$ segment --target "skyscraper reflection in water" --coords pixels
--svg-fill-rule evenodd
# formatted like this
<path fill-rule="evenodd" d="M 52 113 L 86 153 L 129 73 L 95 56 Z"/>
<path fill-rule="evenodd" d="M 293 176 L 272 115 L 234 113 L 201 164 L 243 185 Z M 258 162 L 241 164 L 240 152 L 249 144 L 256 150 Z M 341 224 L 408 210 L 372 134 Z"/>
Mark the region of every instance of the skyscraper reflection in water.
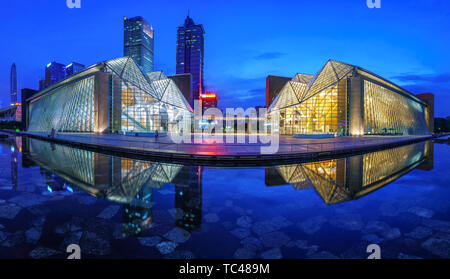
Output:
<path fill-rule="evenodd" d="M 188 231 L 200 231 L 202 218 L 202 167 L 198 166 L 199 167 L 193 167 L 185 168 L 185 181 L 188 181 L 187 185 L 181 185 L 179 184 L 175 186 L 175 203 L 176 213 L 175 222 L 177 226 Z"/>

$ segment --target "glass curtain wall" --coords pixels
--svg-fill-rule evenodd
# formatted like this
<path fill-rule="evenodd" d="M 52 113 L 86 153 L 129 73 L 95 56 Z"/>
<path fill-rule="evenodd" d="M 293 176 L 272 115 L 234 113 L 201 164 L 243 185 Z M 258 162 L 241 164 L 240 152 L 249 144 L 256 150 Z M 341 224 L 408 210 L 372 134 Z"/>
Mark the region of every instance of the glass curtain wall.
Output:
<path fill-rule="evenodd" d="M 174 82 L 160 71 L 144 74 L 131 58 L 125 57 L 106 62 L 107 67 L 106 71 L 110 72 L 119 77 L 120 84 L 121 114 L 121 126 L 120 131 L 125 132 L 172 132 L 185 126 L 190 124 L 190 118 L 192 110 L 183 95 Z M 189 124 L 184 125 L 185 122 Z"/>
<path fill-rule="evenodd" d="M 86 70 L 55 85 L 47 91 L 42 91 L 29 105 L 29 132 L 48 132 L 54 129 L 58 132 L 84 132 L 88 133 L 108 131 L 113 133 L 118 132 L 171 132 L 183 130 L 191 131 L 191 117 L 194 112 L 175 83 L 160 71 L 144 74 L 131 57 L 122 57 L 95 64 Z"/>
<path fill-rule="evenodd" d="M 424 108 L 421 104 L 407 97 L 392 91 L 380 85 L 364 80 L 364 131 L 366 135 L 413 135 L 428 134 Z"/>
<path fill-rule="evenodd" d="M 60 132 L 94 132 L 94 77 L 92 76 L 82 80 L 55 90 L 35 101 L 30 103 L 29 108 L 29 117 L 30 121 L 28 131 L 35 132 L 47 132 L 53 129 Z"/>
<path fill-rule="evenodd" d="M 361 134 L 370 135 L 427 135 L 431 120 L 426 118 L 426 113 L 429 108 L 413 95 L 388 81 L 359 67 L 332 60 L 329 60 L 319 72 L 313 77 L 303 74 L 298 74 L 284 86 L 269 108 L 269 118 L 274 119 L 273 114 L 279 114 L 279 123 L 271 123 L 272 127 L 278 126 L 280 135 L 331 134 L 338 136 L 346 136 L 350 134 L 350 120 L 361 120 Z M 356 102 L 352 103 L 352 95 Z M 352 110 L 354 115 L 349 115 Z M 360 102 L 357 98 L 362 98 Z"/>
<path fill-rule="evenodd" d="M 279 127 L 279 131 L 281 135 L 305 134 L 330 134 L 343 136 L 348 135 L 347 88 L 347 76 L 355 67 L 335 61 L 329 60 L 324 66 L 315 76 L 302 74 L 298 74 L 289 82 L 285 85 L 269 108 L 269 114 L 278 113 L 280 118 Z"/>
<path fill-rule="evenodd" d="M 161 118 L 160 107 L 155 99 L 138 88 L 126 82 L 122 82 L 122 131 L 133 131 L 148 132 L 158 130 L 167 131 L 167 125 L 164 124 Z"/>
<path fill-rule="evenodd" d="M 340 82 L 325 89 L 306 100 L 296 105 L 280 110 L 280 134 L 284 135 L 303 134 L 330 134 L 347 135 L 347 96 L 346 79 Z"/>

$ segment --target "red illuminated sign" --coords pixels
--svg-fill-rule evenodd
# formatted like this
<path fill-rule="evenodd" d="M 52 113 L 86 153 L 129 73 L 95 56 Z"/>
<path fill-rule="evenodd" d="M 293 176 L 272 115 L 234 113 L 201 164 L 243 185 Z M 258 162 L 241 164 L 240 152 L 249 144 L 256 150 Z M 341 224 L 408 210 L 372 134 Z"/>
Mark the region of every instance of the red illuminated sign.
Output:
<path fill-rule="evenodd" d="M 200 95 L 201 99 L 213 99 L 217 98 L 217 94 L 213 93 L 204 93 L 206 94 L 202 94 Z"/>

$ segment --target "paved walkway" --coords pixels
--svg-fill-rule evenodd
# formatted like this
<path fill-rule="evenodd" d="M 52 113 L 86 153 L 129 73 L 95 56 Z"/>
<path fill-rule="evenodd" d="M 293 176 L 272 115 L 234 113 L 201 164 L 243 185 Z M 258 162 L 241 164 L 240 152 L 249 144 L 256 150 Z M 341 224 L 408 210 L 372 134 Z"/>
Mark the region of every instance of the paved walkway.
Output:
<path fill-rule="evenodd" d="M 261 154 L 261 147 L 269 144 L 255 143 L 249 143 L 249 137 L 245 138 L 246 143 L 232 143 L 220 144 L 216 143 L 210 138 L 203 139 L 202 144 L 194 143 L 188 143 L 176 144 L 172 142 L 169 136 L 161 136 L 157 139 L 153 138 L 122 136 L 124 135 L 100 135 L 73 133 L 57 133 L 54 139 L 56 142 L 73 143 L 90 147 L 101 147 L 106 150 L 119 150 L 125 152 L 129 151 L 132 153 L 163 153 L 179 155 L 220 156 L 262 156 L 269 155 L 273 157 L 277 156 L 298 154 L 325 153 L 331 153 L 372 148 L 376 147 L 422 140 L 430 137 L 428 136 L 380 136 L 358 137 L 342 137 L 327 139 L 302 139 L 284 136 L 279 137 L 279 147 L 277 152 L 273 154 Z M 48 138 L 48 135 L 43 133 L 21 133 L 40 138 Z M 191 142 L 194 142 L 193 137 Z"/>

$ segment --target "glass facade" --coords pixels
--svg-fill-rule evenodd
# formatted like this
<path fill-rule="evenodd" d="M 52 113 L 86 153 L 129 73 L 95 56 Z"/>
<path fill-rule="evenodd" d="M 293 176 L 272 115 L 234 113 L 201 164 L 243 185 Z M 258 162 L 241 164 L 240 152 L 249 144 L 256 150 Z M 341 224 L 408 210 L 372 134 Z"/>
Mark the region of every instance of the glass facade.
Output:
<path fill-rule="evenodd" d="M 280 133 L 288 135 L 297 134 L 315 134 L 313 133 L 324 134 L 331 133 L 333 134 L 338 133 L 344 136 L 347 132 L 346 111 L 346 90 L 345 81 L 339 85 L 332 86 L 311 97 L 298 105 L 288 107 L 280 112 Z"/>
<path fill-rule="evenodd" d="M 144 18 L 140 17 L 129 18 L 124 18 L 124 56 L 132 57 L 135 61 L 142 69 L 145 73 L 154 71 L 154 31 L 152 27 Z"/>
<path fill-rule="evenodd" d="M 284 86 L 280 93 L 269 108 L 269 112 L 274 113 L 279 113 L 280 120 L 279 127 L 279 131 L 282 135 L 305 134 L 327 134 L 348 135 L 348 116 L 347 105 L 348 101 L 347 90 L 347 82 L 344 77 L 352 70 L 348 65 L 328 62 L 316 76 L 301 74 L 296 75 L 290 82 Z"/>
<path fill-rule="evenodd" d="M 29 106 L 29 131 L 38 132 L 46 132 L 54 129 L 61 132 L 94 132 L 94 77 L 88 77 L 77 82 L 56 90 L 34 102 L 31 102 Z"/>
<path fill-rule="evenodd" d="M 153 72 L 144 74 L 131 57 L 124 57 L 100 63 L 90 67 L 80 73 L 61 82 L 55 88 L 42 91 L 33 97 L 29 106 L 29 131 L 36 132 L 47 132 L 53 129 L 60 132 L 153 132 L 157 130 L 163 132 L 169 132 L 186 128 L 190 123 L 192 109 L 174 82 L 161 72 Z"/>
<path fill-rule="evenodd" d="M 394 93 L 390 90 L 382 86 L 366 80 L 364 80 L 364 134 L 369 135 L 389 134 L 396 135 L 406 135 L 427 134 L 427 125 L 425 117 L 427 114 L 425 112 L 426 107 L 415 101 L 403 95 Z"/>
<path fill-rule="evenodd" d="M 277 113 L 280 119 L 278 127 L 280 135 L 332 135 L 336 136 L 359 135 L 428 135 L 427 105 L 412 94 L 389 82 L 361 68 L 336 61 L 330 60 L 325 65 L 315 76 L 298 74 L 284 86 L 269 108 L 269 114 Z M 349 127 L 359 118 L 361 118 L 362 127 L 354 128 Z"/>

